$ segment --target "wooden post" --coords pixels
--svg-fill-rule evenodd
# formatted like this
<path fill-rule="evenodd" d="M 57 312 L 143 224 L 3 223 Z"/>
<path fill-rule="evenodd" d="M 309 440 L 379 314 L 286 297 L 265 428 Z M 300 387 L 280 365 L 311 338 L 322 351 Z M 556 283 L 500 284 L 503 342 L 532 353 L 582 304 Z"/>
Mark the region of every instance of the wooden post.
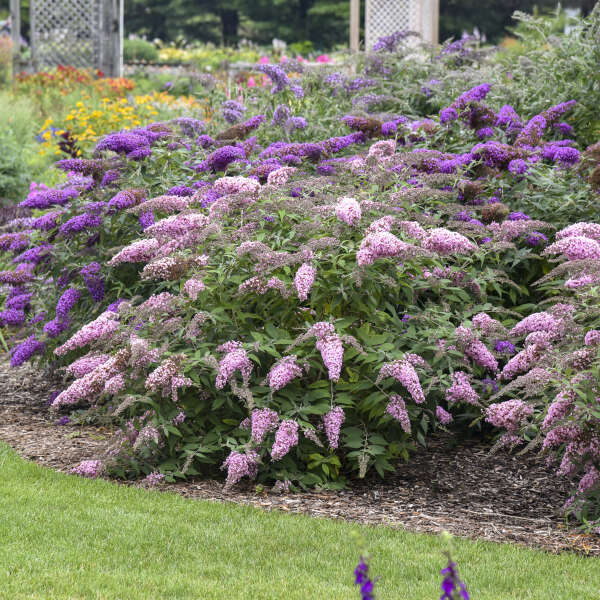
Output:
<path fill-rule="evenodd" d="M 360 25 L 360 0 L 350 0 L 350 51 L 355 52 L 359 51 Z"/>
<path fill-rule="evenodd" d="M 12 45 L 12 75 L 13 81 L 18 71 L 19 66 L 21 30 L 20 0 L 10 0 L 11 31 Z"/>
<path fill-rule="evenodd" d="M 117 73 L 117 77 L 123 77 L 123 51 L 124 29 L 124 6 L 125 0 L 119 0 L 119 15 L 118 38 L 118 47 L 117 66 L 118 70 Z"/>

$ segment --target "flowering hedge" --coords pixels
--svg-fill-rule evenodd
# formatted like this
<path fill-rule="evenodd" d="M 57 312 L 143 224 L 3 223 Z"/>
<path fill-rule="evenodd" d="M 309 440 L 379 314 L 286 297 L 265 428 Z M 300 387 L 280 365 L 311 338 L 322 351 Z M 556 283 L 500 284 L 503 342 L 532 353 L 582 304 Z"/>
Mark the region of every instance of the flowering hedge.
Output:
<path fill-rule="evenodd" d="M 120 477 L 166 474 L 168 478 L 225 470 L 227 487 L 246 477 L 285 486 L 338 486 L 373 469 L 382 476 L 435 429 L 502 431 L 499 446 L 539 445 L 562 462 L 559 473 L 575 477 L 577 491 L 569 504 L 582 517 L 597 509 L 598 471 L 597 391 L 599 327 L 596 305 L 600 267 L 600 224 L 574 221 L 578 211 L 563 212 L 555 224 L 547 207 L 526 202 L 550 182 L 565 196 L 598 201 L 599 145 L 579 149 L 567 121 L 579 106 L 568 98 L 533 115 L 492 100 L 493 85 L 483 81 L 459 93 L 433 116 L 404 115 L 354 101 L 365 88 L 383 92 L 395 76 L 380 69 L 354 78 L 327 71 L 289 78 L 301 65 L 259 67 L 273 82 L 272 93 L 256 89 L 250 97 L 227 102 L 210 124 L 190 118 L 110 134 L 99 142 L 92 158 L 61 160 L 55 165 L 68 175 L 56 190 L 34 184 L 22 204 L 32 215 L 9 223 L 0 241 L 13 266 L 0 273 L 7 295 L 0 322 L 13 332 L 11 363 L 16 366 L 33 357 L 61 368 L 74 380 L 52 401 L 56 409 L 84 408 L 122 425 L 108 467 Z M 395 41 L 390 39 L 366 66 L 392 60 Z M 99 462 L 80 471 L 94 476 L 107 466 Z M 444 61 L 461 57 L 462 48 L 446 51 Z M 354 106 L 352 113 L 334 115 L 337 106 Z"/>

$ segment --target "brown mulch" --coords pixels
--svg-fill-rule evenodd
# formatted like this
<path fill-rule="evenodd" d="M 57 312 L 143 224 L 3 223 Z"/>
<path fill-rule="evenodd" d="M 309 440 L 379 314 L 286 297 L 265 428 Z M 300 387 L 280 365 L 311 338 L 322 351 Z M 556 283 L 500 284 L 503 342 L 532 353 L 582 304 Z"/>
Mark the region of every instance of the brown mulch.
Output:
<path fill-rule="evenodd" d="M 558 512 L 568 494 L 568 482 L 556 478 L 543 459 L 534 454 L 519 457 L 500 453 L 490 455 L 488 447 L 477 442 L 451 447 L 451 437 L 433 439 L 428 448 L 418 450 L 409 463 L 399 465 L 396 473 L 383 482 L 373 479 L 356 483 L 342 491 L 305 492 L 277 495 L 250 485 L 227 492 L 220 481 L 200 480 L 161 485 L 161 489 L 169 490 L 190 498 L 247 504 L 270 510 L 278 510 L 369 524 L 381 524 L 417 532 L 437 533 L 446 530 L 460 537 L 501 542 L 511 542 L 556 553 L 571 551 L 600 557 L 600 536 L 582 534 L 567 526 Z M 111 432 L 99 427 L 57 424 L 57 416 L 49 411 L 45 403 L 51 392 L 61 386 L 52 377 L 27 366 L 11 370 L 6 360 L 0 360 L 0 439 L 10 445 L 23 457 L 65 473 L 82 460 L 102 458 L 111 439 Z"/>

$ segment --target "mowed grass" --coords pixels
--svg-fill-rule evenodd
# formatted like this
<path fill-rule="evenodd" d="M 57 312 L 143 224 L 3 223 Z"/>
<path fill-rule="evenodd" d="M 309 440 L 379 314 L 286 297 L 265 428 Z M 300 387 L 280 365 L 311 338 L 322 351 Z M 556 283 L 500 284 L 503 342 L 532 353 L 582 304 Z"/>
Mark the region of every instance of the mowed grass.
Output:
<path fill-rule="evenodd" d="M 0 443 L 0 598 L 74 599 L 78 598 L 127 599 L 175 598 L 222 599 L 358 599 L 352 576 L 359 552 L 355 539 L 357 530 L 367 544 L 372 557 L 372 572 L 382 578 L 377 584 L 377 599 L 439 599 L 443 543 L 440 537 L 408 533 L 384 527 L 362 527 L 340 522 L 279 513 L 266 513 L 250 507 L 189 500 L 171 494 L 124 487 L 104 481 L 92 481 L 56 473 L 20 459 L 8 448 Z M 596 599 L 600 597 L 600 560 L 569 555 L 554 556 L 513 546 L 455 539 L 455 556 L 473 599 Z"/>

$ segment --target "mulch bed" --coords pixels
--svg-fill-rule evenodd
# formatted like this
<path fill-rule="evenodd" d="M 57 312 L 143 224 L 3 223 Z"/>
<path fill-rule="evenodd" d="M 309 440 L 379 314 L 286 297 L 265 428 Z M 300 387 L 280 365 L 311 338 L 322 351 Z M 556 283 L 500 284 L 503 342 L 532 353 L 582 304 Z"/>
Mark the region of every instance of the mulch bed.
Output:
<path fill-rule="evenodd" d="M 568 483 L 555 477 L 552 470 L 546 467 L 544 459 L 534 454 L 519 457 L 501 453 L 490 455 L 488 447 L 477 442 L 452 447 L 450 437 L 440 437 L 433 440 L 427 449 L 419 449 L 408 464 L 400 464 L 396 473 L 382 481 L 374 479 L 358 482 L 343 491 L 332 491 L 274 494 L 248 485 L 226 492 L 221 481 L 197 480 L 161 485 L 160 489 L 172 491 L 189 498 L 248 504 L 268 510 L 278 510 L 369 524 L 380 524 L 416 532 L 438 533 L 445 530 L 462 537 L 500 542 L 510 542 L 554 552 L 572 551 L 593 556 L 600 556 L 600 536 L 582 534 L 566 525 L 559 511 L 568 494 Z M 5 359 L 0 364 L 0 439 L 13 447 L 22 457 L 66 473 L 82 460 L 102 458 L 110 441 L 111 432 L 101 427 L 58 425 L 56 415 L 49 411 L 45 403 L 52 391 L 61 387 L 53 378 L 28 366 L 12 370 Z"/>

